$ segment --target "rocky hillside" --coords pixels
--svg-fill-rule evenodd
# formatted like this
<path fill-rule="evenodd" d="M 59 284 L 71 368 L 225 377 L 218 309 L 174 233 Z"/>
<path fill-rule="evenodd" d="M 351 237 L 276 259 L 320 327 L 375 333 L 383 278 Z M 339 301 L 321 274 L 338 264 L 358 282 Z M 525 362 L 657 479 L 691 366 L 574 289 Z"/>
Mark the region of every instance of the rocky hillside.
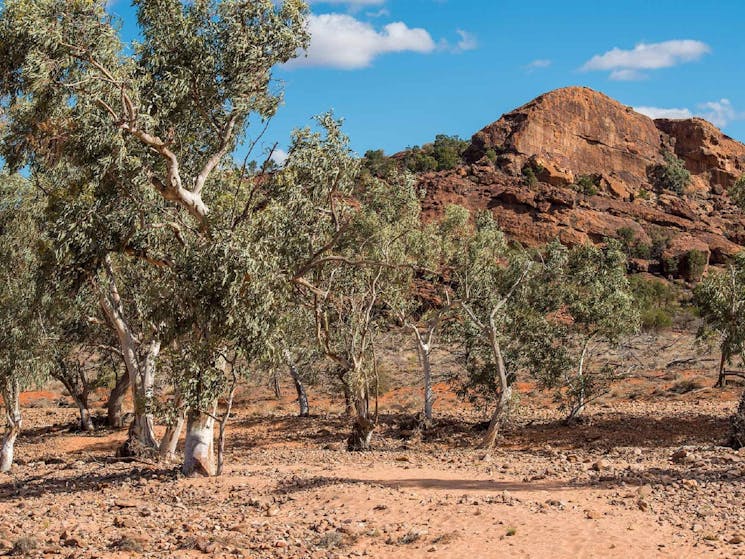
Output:
<path fill-rule="evenodd" d="M 698 263 L 722 264 L 745 246 L 745 214 L 728 198 L 727 191 L 745 172 L 745 145 L 731 139 L 703 119 L 653 120 L 589 88 L 573 87 L 552 91 L 509 113 L 475 134 L 465 154 L 465 163 L 454 170 L 423 174 L 420 180 L 427 193 L 425 212 L 432 217 L 454 202 L 476 210 L 491 209 L 505 233 L 529 246 L 558 239 L 567 244 L 602 241 L 606 236 L 624 239 L 636 269 L 695 280 L 703 268 Z M 671 153 L 680 158 L 692 177 L 681 194 L 661 186 L 656 173 L 670 163 Z"/>

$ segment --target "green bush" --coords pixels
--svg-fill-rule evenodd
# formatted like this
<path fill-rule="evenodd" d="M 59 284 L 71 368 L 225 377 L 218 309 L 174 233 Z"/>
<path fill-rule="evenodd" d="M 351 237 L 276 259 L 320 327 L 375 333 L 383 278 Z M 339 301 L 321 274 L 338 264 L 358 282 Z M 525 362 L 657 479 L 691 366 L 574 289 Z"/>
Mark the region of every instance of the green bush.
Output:
<path fill-rule="evenodd" d="M 699 281 L 702 277 L 708 263 L 708 258 L 705 252 L 693 249 L 687 252 L 682 260 L 679 272 L 686 279 L 693 281 Z"/>
<path fill-rule="evenodd" d="M 652 247 L 648 244 L 644 243 L 637 239 L 635 231 L 630 227 L 622 227 L 617 230 L 616 235 L 622 246 L 622 248 L 628 258 L 650 259 L 652 254 Z"/>
<path fill-rule="evenodd" d="M 544 167 L 539 164 L 535 163 L 534 161 L 530 161 L 524 165 L 521 171 L 526 184 L 529 186 L 535 186 L 538 182 L 538 176 L 544 172 Z"/>
<path fill-rule="evenodd" d="M 630 276 L 629 281 L 633 295 L 640 313 L 642 328 L 647 331 L 656 331 L 671 327 L 674 322 L 674 317 L 681 310 L 680 301 L 680 292 L 676 287 L 663 281 L 655 279 L 650 279 L 640 276 Z"/>
<path fill-rule="evenodd" d="M 689 171 L 685 167 L 684 162 L 674 154 L 666 151 L 663 155 L 666 164 L 660 164 L 653 167 L 650 173 L 650 179 L 655 186 L 659 189 L 672 191 L 678 194 L 683 194 L 690 181 L 691 176 Z"/>
<path fill-rule="evenodd" d="M 595 195 L 598 193 L 599 177 L 595 177 L 591 175 L 579 175 L 576 179 L 574 184 L 572 185 L 574 189 L 583 194 L 588 195 Z"/>
<path fill-rule="evenodd" d="M 432 143 L 408 148 L 403 158 L 403 166 L 412 172 L 419 173 L 454 169 L 463 162 L 463 154 L 469 145 L 469 142 L 458 137 L 439 134 Z"/>
<path fill-rule="evenodd" d="M 745 210 L 745 175 L 742 175 L 739 179 L 738 178 L 728 191 L 729 195 L 732 200 L 740 209 Z"/>

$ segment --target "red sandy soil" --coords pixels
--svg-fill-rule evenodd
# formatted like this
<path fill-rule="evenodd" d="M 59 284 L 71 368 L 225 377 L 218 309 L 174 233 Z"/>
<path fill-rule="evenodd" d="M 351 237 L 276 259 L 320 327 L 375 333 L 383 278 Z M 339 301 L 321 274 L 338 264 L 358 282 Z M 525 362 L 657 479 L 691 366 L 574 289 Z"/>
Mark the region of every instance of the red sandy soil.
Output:
<path fill-rule="evenodd" d="M 280 401 L 257 395 L 266 391 L 245 390 L 229 431 L 226 475 L 216 479 L 184 479 L 176 466 L 118 461 L 111 457 L 126 432 L 102 430 L 91 436 L 74 432 L 75 409 L 59 406 L 60 395 L 48 392 L 25 395 L 25 430 L 17 445 L 18 464 L 9 476 L 0 476 L 0 551 L 31 543 L 27 557 L 102 558 L 279 557 L 308 558 L 525 557 L 584 558 L 607 557 L 732 557 L 745 555 L 744 454 L 720 446 L 741 388 L 696 388 L 680 396 L 668 389 L 688 380 L 711 383 L 694 370 L 670 375 L 652 373 L 620 383 L 610 396 L 591 406 L 584 422 L 567 428 L 545 394 L 530 390 L 496 450 L 488 454 L 474 449 L 479 439 L 481 414 L 450 396 L 445 384 L 438 386 L 437 419 L 432 429 L 413 432 L 405 422 L 410 416 L 400 403 L 419 404 L 417 388 L 400 389 L 383 399 L 381 420 L 371 453 L 347 453 L 343 445 L 349 422 L 340 415 L 340 403 L 310 395 L 316 417 L 297 419 L 289 387 Z"/>

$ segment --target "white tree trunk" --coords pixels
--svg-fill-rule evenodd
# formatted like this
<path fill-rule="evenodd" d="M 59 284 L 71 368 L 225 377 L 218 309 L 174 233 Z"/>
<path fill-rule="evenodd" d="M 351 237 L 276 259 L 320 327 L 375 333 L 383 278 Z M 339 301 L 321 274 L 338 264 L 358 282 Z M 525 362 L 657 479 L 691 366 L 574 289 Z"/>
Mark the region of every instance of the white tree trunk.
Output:
<path fill-rule="evenodd" d="M 489 336 L 491 348 L 498 370 L 500 389 L 499 398 L 488 428 L 480 447 L 488 450 L 494 447 L 498 433 L 505 415 L 508 409 L 512 395 L 512 389 L 508 381 L 507 372 L 500 345 L 496 326 L 492 321 L 490 328 Z"/>
<path fill-rule="evenodd" d="M 91 432 L 95 431 L 95 427 L 89 410 L 87 404 L 78 403 L 80 418 L 80 427 L 82 431 L 87 432 Z"/>
<path fill-rule="evenodd" d="M 215 474 L 214 444 L 214 416 L 198 411 L 191 411 L 188 415 L 187 428 L 184 453 L 183 473 L 187 476 L 211 476 Z"/>
<path fill-rule="evenodd" d="M 424 395 L 424 415 L 427 420 L 431 420 L 433 416 L 433 408 L 434 396 L 432 388 L 432 377 L 430 356 L 431 354 L 431 345 L 423 339 L 417 328 L 413 328 L 417 342 L 417 351 L 423 373 Z"/>
<path fill-rule="evenodd" d="M 0 472 L 8 472 L 12 467 L 14 456 L 14 448 L 15 442 L 21 430 L 22 424 L 22 419 L 20 405 L 20 386 L 17 378 L 10 378 L 2 379 L 2 396 L 5 408 L 6 416 L 6 429 L 0 449 Z"/>
<path fill-rule="evenodd" d="M 134 407 L 134 415 L 127 439 L 117 453 L 121 456 L 145 455 L 158 453 L 159 446 L 154 432 L 152 408 L 152 402 L 154 386 L 155 366 L 160 349 L 160 342 L 155 340 L 150 343 L 144 362 L 136 361 L 135 374 L 131 377 L 135 380 L 131 384 Z"/>
<path fill-rule="evenodd" d="M 178 443 L 185 421 L 184 413 L 181 413 L 174 424 L 168 426 L 159 444 L 159 454 L 161 459 L 167 462 L 171 462 L 175 460 Z"/>
<path fill-rule="evenodd" d="M 154 339 L 150 344 L 144 359 L 140 359 L 141 342 L 133 334 L 125 318 L 121 299 L 116 284 L 111 258 L 107 255 L 105 259 L 105 269 L 107 276 L 107 288 L 99 290 L 99 303 L 110 324 L 116 333 L 125 365 L 130 378 L 134 407 L 134 418 L 129 430 L 128 439 L 116 453 L 120 456 L 127 456 L 143 454 L 157 454 L 158 447 L 153 428 L 153 419 L 151 409 L 156 361 L 160 350 L 160 342 Z"/>

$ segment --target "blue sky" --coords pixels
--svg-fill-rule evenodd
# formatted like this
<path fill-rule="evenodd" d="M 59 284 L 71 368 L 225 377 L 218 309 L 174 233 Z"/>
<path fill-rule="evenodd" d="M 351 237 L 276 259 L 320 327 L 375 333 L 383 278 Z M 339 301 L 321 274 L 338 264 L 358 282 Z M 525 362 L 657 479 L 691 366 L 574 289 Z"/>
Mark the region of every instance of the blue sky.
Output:
<path fill-rule="evenodd" d="M 742 39 L 745 3 L 740 0 L 627 0 L 621 1 L 549 0 L 340 0 L 312 2 L 311 30 L 315 32 L 308 56 L 277 70 L 274 76 L 285 84 L 285 104 L 273 120 L 262 144 L 286 147 L 291 129 L 309 124 L 312 116 L 332 108 L 344 120 L 355 151 L 380 148 L 390 153 L 431 140 L 438 133 L 456 134 L 466 138 L 504 113 L 551 89 L 572 85 L 585 85 L 654 115 L 704 115 L 736 139 L 745 140 L 745 72 L 745 43 Z M 125 35 L 134 35 L 133 11 L 127 0 L 114 0 L 110 9 L 123 18 Z"/>

